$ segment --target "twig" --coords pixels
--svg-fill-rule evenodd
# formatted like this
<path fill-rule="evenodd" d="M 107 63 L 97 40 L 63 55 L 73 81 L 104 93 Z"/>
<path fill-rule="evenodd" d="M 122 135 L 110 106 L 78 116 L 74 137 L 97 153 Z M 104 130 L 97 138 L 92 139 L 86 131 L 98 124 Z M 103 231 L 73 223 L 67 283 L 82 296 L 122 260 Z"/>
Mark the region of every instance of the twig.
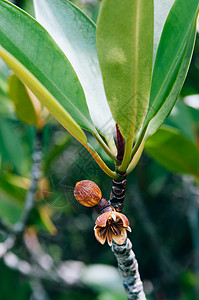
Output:
<path fill-rule="evenodd" d="M 31 284 L 33 293 L 32 292 L 31 300 L 49 300 L 49 299 L 48 295 L 43 286 L 41 282 L 39 281 L 41 280 L 36 279 L 32 279 L 30 283 Z"/>
<path fill-rule="evenodd" d="M 59 275 L 57 271 L 55 270 L 45 270 L 45 269 L 38 266 L 39 265 L 32 264 L 28 261 L 20 259 L 17 255 L 10 251 L 8 251 L 1 256 L 4 261 L 5 265 L 11 269 L 19 272 L 21 275 L 31 279 L 32 280 L 37 280 L 41 282 L 48 283 L 52 285 L 59 286 L 59 288 L 68 289 L 66 290 L 73 289 L 77 289 L 81 291 L 92 291 L 91 289 L 82 282 L 80 278 L 80 273 L 79 275 L 78 273 L 79 277 L 76 281 L 72 282 L 71 281 L 69 277 L 67 278 Z"/>
<path fill-rule="evenodd" d="M 32 158 L 32 164 L 33 162 L 32 169 L 32 176 L 31 185 L 29 190 L 26 195 L 24 209 L 20 220 L 14 227 L 14 231 L 17 235 L 21 235 L 24 231 L 28 221 L 31 212 L 34 206 L 34 200 L 35 194 L 37 190 L 37 185 L 38 181 L 41 176 L 41 171 L 42 151 L 42 133 L 41 131 L 37 131 L 35 149 Z"/>
<path fill-rule="evenodd" d="M 146 300 L 142 282 L 140 276 L 138 268 L 138 263 L 135 257 L 135 255 L 132 249 L 132 245 L 130 240 L 128 238 L 123 245 L 118 245 L 114 242 L 111 249 L 116 257 L 118 263 L 118 267 L 123 279 L 123 284 L 128 297 L 128 300 Z"/>

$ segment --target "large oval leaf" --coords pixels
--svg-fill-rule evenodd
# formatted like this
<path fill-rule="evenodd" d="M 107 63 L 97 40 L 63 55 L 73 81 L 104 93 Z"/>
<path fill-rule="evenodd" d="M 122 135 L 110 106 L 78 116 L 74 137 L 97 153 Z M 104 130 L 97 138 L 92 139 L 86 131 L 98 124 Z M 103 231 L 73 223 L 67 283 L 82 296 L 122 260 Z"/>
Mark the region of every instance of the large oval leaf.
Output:
<path fill-rule="evenodd" d="M 166 22 L 163 30 L 158 49 L 155 62 L 153 73 L 150 97 L 149 107 L 146 119 L 144 124 L 147 125 L 151 119 L 155 116 L 162 106 L 173 88 L 180 70 L 185 53 L 187 48 L 187 44 L 189 40 L 193 30 L 193 24 L 196 22 L 199 6 L 198 0 L 176 0 L 173 5 Z M 184 78 L 185 78 L 186 73 L 185 71 Z"/>
<path fill-rule="evenodd" d="M 155 116 L 149 123 L 147 131 L 145 138 L 147 138 L 156 132 L 161 125 L 165 122 L 177 100 L 179 92 L 180 91 L 182 87 L 188 71 L 193 51 L 195 42 L 196 31 L 196 27 L 194 23 L 193 25 L 192 32 L 189 40 L 187 46 L 179 71 L 173 86 L 168 95 L 166 100 L 158 112 Z"/>
<path fill-rule="evenodd" d="M 156 160 L 170 170 L 174 172 L 193 175 L 199 178 L 199 150 L 194 143 L 182 135 L 177 131 L 172 130 L 167 128 L 162 128 L 148 140 L 145 146 L 147 153 Z"/>
<path fill-rule="evenodd" d="M 170 10 L 175 0 L 154 0 L 154 40 L 153 55 L 154 61 L 155 63 L 155 58 L 156 56 L 159 43 L 164 25 L 167 18 Z"/>
<path fill-rule="evenodd" d="M 96 44 L 96 28 L 94 24 L 85 14 L 72 4 L 65 0 L 34 0 L 34 3 L 36 18 L 46 29 L 57 43 L 71 63 L 79 79 L 85 94 L 91 117 L 97 129 L 105 135 L 109 135 L 113 133 L 114 122 L 107 102 L 97 55 Z"/>
<path fill-rule="evenodd" d="M 108 101 L 114 118 L 119 127 L 122 134 L 126 140 L 132 140 L 135 134 L 141 125 L 147 110 L 149 96 L 151 77 L 153 50 L 153 26 L 154 22 L 153 13 L 153 0 L 104 0 L 102 3 L 97 24 L 97 50 L 103 77 L 104 85 Z"/>
<path fill-rule="evenodd" d="M 64 127 L 68 130 L 78 139 L 83 143 L 87 143 L 85 136 L 79 125 L 88 130 L 96 131 L 90 117 L 83 91 L 76 75 L 71 65 L 63 53 L 43 27 L 30 16 L 9 2 L 2 0 L 0 3 L 0 55 L 21 80 L 30 88 L 38 99 L 42 102 Z"/>

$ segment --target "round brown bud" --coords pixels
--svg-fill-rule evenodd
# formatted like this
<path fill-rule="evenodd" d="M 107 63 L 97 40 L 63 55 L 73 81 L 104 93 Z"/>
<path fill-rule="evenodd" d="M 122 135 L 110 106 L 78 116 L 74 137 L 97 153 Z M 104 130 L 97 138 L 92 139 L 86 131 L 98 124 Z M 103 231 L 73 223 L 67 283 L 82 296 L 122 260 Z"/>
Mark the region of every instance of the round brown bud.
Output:
<path fill-rule="evenodd" d="M 96 206 L 100 201 L 102 197 L 102 194 L 100 189 L 97 184 L 89 180 L 82 180 L 84 181 L 77 182 L 74 191 L 74 195 L 78 202 L 85 206 L 90 207 Z"/>

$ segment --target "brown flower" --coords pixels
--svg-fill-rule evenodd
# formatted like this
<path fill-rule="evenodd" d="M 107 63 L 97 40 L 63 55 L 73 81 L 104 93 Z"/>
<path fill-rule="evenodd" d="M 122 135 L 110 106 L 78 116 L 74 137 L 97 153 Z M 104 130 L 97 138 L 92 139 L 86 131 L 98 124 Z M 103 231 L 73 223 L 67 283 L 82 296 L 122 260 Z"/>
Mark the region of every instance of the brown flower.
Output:
<path fill-rule="evenodd" d="M 127 218 L 124 214 L 114 211 L 110 212 L 106 212 L 100 215 L 97 219 L 95 223 L 96 224 L 94 228 L 95 236 L 98 241 L 102 244 L 104 244 L 107 238 L 108 243 L 111 247 L 112 243 L 112 239 L 116 244 L 122 245 L 125 241 L 127 237 L 127 233 L 126 230 L 131 231 L 131 230 L 129 226 L 129 222 Z"/>

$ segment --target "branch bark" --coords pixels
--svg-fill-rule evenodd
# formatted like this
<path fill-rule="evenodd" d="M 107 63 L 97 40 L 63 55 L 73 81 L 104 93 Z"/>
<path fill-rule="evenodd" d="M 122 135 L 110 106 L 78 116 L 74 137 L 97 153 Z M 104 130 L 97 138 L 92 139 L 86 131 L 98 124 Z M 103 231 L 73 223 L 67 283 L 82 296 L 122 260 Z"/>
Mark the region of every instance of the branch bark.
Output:
<path fill-rule="evenodd" d="M 32 158 L 32 176 L 31 185 L 26 195 L 25 201 L 24 208 L 20 221 L 14 226 L 14 230 L 15 234 L 19 235 L 23 234 L 23 233 L 25 229 L 31 212 L 34 206 L 35 198 L 35 194 L 37 190 L 38 179 L 39 180 L 41 176 L 41 172 L 42 152 L 42 133 L 41 131 L 37 131 L 35 145 L 35 149 Z"/>
<path fill-rule="evenodd" d="M 127 238 L 127 239 L 123 245 L 118 245 L 115 243 L 113 243 L 111 248 L 116 258 L 118 263 L 118 267 L 123 279 L 123 283 L 126 293 L 128 297 L 128 300 L 146 300 L 145 293 L 144 294 L 143 284 L 141 280 L 138 268 L 138 263 L 135 257 L 135 255 L 132 249 L 132 245 L 131 241 Z"/>

